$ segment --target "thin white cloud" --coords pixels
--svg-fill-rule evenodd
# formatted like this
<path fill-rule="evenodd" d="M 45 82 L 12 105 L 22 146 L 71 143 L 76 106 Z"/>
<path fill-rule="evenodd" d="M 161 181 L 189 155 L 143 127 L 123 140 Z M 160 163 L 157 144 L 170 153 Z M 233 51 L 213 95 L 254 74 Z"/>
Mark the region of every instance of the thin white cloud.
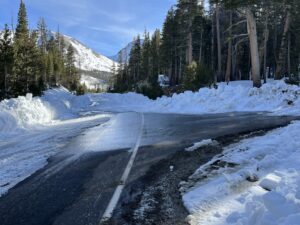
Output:
<path fill-rule="evenodd" d="M 132 14 L 130 14 L 123 12 L 110 12 L 102 10 L 95 10 L 94 14 L 100 14 L 106 17 L 106 18 L 111 20 L 115 22 L 122 23 L 127 23 L 135 20 L 136 18 L 136 16 Z"/>
<path fill-rule="evenodd" d="M 161 26 L 163 19 L 169 8 L 177 0 L 88 0 L 24 0 L 30 16 L 30 24 L 35 28 L 39 17 L 44 17 L 48 25 L 49 29 L 55 30 L 59 24 L 60 31 L 80 40 L 84 43 L 99 51 L 109 55 L 117 51 L 133 39 L 137 34 L 143 35 L 145 28 L 152 33 L 156 28 Z M 11 6 L 11 1 L 15 2 L 19 0 L 0 0 L 0 5 L 2 1 Z"/>
<path fill-rule="evenodd" d="M 143 33 L 143 31 L 135 29 L 136 28 L 127 28 L 123 26 L 111 25 L 109 25 L 105 27 L 97 27 L 89 26 L 88 28 L 94 31 L 106 32 L 110 33 L 114 33 L 120 35 L 121 35 L 132 38 L 137 35 Z"/>

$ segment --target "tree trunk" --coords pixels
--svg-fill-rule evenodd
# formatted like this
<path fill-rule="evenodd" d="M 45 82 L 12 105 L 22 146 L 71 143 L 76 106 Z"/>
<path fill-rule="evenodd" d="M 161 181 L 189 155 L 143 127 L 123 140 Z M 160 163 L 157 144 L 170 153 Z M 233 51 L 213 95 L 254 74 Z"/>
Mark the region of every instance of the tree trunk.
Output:
<path fill-rule="evenodd" d="M 218 67 L 217 74 L 220 80 L 222 76 L 222 49 L 221 44 L 220 27 L 220 7 L 218 4 L 216 7 L 216 20 L 217 36 L 217 42 L 218 58 Z"/>
<path fill-rule="evenodd" d="M 193 47 L 192 43 L 193 43 L 192 37 L 192 33 L 193 32 L 189 31 L 187 43 L 188 44 L 187 55 L 187 63 L 188 65 L 192 63 L 193 59 Z"/>
<path fill-rule="evenodd" d="M 225 79 L 226 82 L 229 83 L 231 75 L 232 69 L 232 11 L 230 11 L 230 20 L 229 37 L 228 48 L 227 63 Z"/>
<path fill-rule="evenodd" d="M 284 72 L 284 68 L 286 52 L 286 47 L 287 36 L 290 26 L 291 19 L 291 15 L 289 7 L 287 9 L 287 13 L 285 21 L 284 29 L 280 47 L 278 61 L 276 70 L 275 79 L 281 79 Z"/>
<path fill-rule="evenodd" d="M 202 64 L 202 59 L 203 45 L 203 31 L 201 31 L 201 38 L 200 43 L 199 58 L 199 64 Z"/>
<path fill-rule="evenodd" d="M 291 77 L 291 34 L 289 31 L 288 36 L 288 51 L 287 55 L 288 67 L 288 76 Z"/>
<path fill-rule="evenodd" d="M 232 72 L 234 80 L 237 80 L 238 79 L 237 74 L 237 45 L 236 42 L 233 48 L 232 61 Z"/>
<path fill-rule="evenodd" d="M 300 79 L 300 54 L 299 52 L 298 59 L 298 69 L 297 67 L 298 71 L 298 79 Z"/>
<path fill-rule="evenodd" d="M 181 84 L 182 80 L 182 58 L 180 55 L 179 64 L 179 78 L 178 79 Z"/>
<path fill-rule="evenodd" d="M 175 56 L 175 63 L 174 67 L 175 81 L 176 86 L 179 82 L 178 67 L 178 58 L 177 51 L 176 49 Z"/>
<path fill-rule="evenodd" d="M 264 40 L 264 64 L 263 64 L 264 82 L 265 84 L 267 81 L 267 46 L 269 37 L 268 20 L 268 16 L 267 14 L 265 23 Z"/>
<path fill-rule="evenodd" d="M 274 62 L 271 75 L 272 75 L 272 78 L 274 78 L 275 74 L 275 69 L 278 61 L 277 54 L 278 37 L 278 30 L 276 24 L 274 27 L 274 33 L 273 40 L 274 38 L 273 45 L 273 52 Z"/>
<path fill-rule="evenodd" d="M 256 27 L 256 23 L 253 12 L 252 12 L 250 7 L 249 6 L 246 10 L 248 32 L 250 43 L 251 62 L 252 74 L 253 86 L 258 88 L 261 87 L 260 67 L 259 53 L 258 48 L 257 31 Z"/>
<path fill-rule="evenodd" d="M 7 64 L 8 63 L 4 62 L 4 94 L 6 98 L 7 94 L 8 88 L 7 86 L 7 82 L 8 74 Z"/>
<path fill-rule="evenodd" d="M 217 74 L 215 72 L 215 33 L 214 18 L 215 18 L 214 15 L 212 15 L 212 30 L 211 47 L 211 68 L 213 72 L 214 76 L 214 83 L 216 86 L 217 80 Z M 213 14 L 216 12 L 214 10 Z"/>
<path fill-rule="evenodd" d="M 186 59 L 188 65 L 192 63 L 193 59 L 193 38 L 192 31 L 193 21 L 193 17 L 191 16 L 189 17 L 188 26 L 188 31 L 187 42 L 187 46 Z M 190 12 L 192 11 L 191 6 L 190 4 L 189 10 Z"/>

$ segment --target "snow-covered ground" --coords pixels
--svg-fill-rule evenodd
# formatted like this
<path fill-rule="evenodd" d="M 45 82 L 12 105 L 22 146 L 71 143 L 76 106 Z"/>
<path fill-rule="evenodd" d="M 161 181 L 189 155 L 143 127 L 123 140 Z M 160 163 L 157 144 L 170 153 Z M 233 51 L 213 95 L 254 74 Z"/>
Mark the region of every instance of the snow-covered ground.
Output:
<path fill-rule="evenodd" d="M 191 181 L 200 180 L 193 188 L 184 191 L 183 198 L 184 204 L 191 214 L 187 219 L 191 225 L 227 225 L 231 224 L 238 225 L 298 225 L 300 220 L 300 141 L 299 137 L 300 129 L 300 122 L 295 122 L 287 127 L 278 129 L 270 132 L 264 136 L 247 139 L 226 148 L 222 154 L 217 156 L 209 162 L 201 167 L 191 176 Z M 195 103 L 195 107 L 187 108 L 187 112 L 215 112 L 238 111 L 267 111 L 282 115 L 300 115 L 299 87 L 287 85 L 282 81 L 277 82 L 271 81 L 260 89 L 251 88 L 247 82 L 235 82 L 228 86 L 221 84 L 218 90 L 201 89 L 197 94 L 185 93 L 174 98 L 183 103 L 184 96 L 190 94 L 191 105 Z M 213 144 L 213 140 L 207 140 L 195 144 L 186 150 L 194 150 L 206 144 Z M 216 170 L 216 164 L 220 166 Z"/>
<path fill-rule="evenodd" d="M 237 144 L 234 144 L 226 148 L 223 154 L 216 157 L 208 163 L 200 167 L 191 178 L 195 179 L 207 176 L 207 178 L 203 179 L 193 188 L 183 195 L 183 200 L 185 205 L 189 210 L 191 214 L 188 218 L 191 224 L 204 225 L 227 225 L 232 224 L 237 225 L 298 225 L 300 220 L 300 141 L 299 137 L 300 129 L 300 122 L 295 122 L 287 127 L 275 130 L 264 136 L 246 139 Z M 217 169 L 213 169 L 212 165 L 216 165 L 217 162 L 224 162 L 220 164 L 231 166 L 221 167 Z"/>
<path fill-rule="evenodd" d="M 80 83 L 86 85 L 87 89 L 90 90 L 94 90 L 107 91 L 109 87 L 109 85 L 103 80 L 90 76 L 84 75 L 85 74 L 81 75 Z"/>
<path fill-rule="evenodd" d="M 288 85 L 281 81 L 270 81 L 260 89 L 252 88 L 251 82 L 241 81 L 228 84 L 220 83 L 218 89 L 204 88 L 195 93 L 187 92 L 180 94 L 175 94 L 171 97 L 163 97 L 154 101 L 136 93 L 118 94 L 87 94 L 83 96 L 74 96 L 64 88 L 48 90 L 42 98 L 21 97 L 0 102 L 0 195 L 45 165 L 48 157 L 64 149 L 66 140 L 81 133 L 83 128 L 87 128 L 96 123 L 104 123 L 103 127 L 89 129 L 86 134 L 87 140 L 80 140 L 84 149 L 91 150 L 92 140 L 97 132 L 97 141 L 101 142 L 106 139 L 116 137 L 112 126 L 119 126 L 118 121 L 127 121 L 116 116 L 100 114 L 107 112 L 147 112 L 197 114 L 208 113 L 218 113 L 236 111 L 266 111 L 281 115 L 300 115 L 300 87 Z M 183 197 L 185 204 L 192 214 L 190 219 L 193 224 L 297 224 L 290 222 L 299 220 L 300 188 L 299 164 L 300 154 L 300 142 L 298 136 L 300 132 L 300 122 L 295 122 L 291 126 L 273 131 L 265 136 L 245 140 L 238 144 L 228 147 L 223 155 L 217 157 L 211 162 L 201 167 L 193 176 L 202 176 L 216 159 L 228 162 L 230 166 L 214 171 L 209 171 L 207 179 L 203 180 L 194 188 L 185 193 Z M 204 144 L 215 144 L 211 139 L 204 142 L 196 143 L 191 150 Z M 104 133 L 98 131 L 105 127 Z M 52 141 L 59 135 L 59 140 Z M 141 125 L 137 123 L 132 127 Z M 131 145 L 132 139 L 127 143 Z"/>
<path fill-rule="evenodd" d="M 72 142 L 71 138 L 76 138 L 79 134 L 81 136 L 83 131 L 97 124 L 105 124 L 108 119 L 110 118 L 109 115 L 99 115 L 77 119 L 72 119 L 65 121 L 58 121 L 45 124 L 43 126 L 36 124 L 30 128 L 28 126 L 20 128 L 18 132 L 11 133 L 8 135 L 3 135 L 4 132 L 1 131 L 0 136 L 0 196 L 21 181 L 28 177 L 39 169 L 45 166 L 48 158 L 62 151 L 69 150 L 68 146 Z M 85 142 L 81 142 L 82 151 L 86 151 L 99 150 L 93 144 L 91 140 L 96 141 L 98 137 L 94 135 L 92 139 L 89 132 L 84 134 Z M 80 152 L 73 153 L 74 157 L 78 157 L 82 152 Z M 87 141 L 88 145 L 83 146 Z"/>
<path fill-rule="evenodd" d="M 80 103 L 85 102 L 86 106 L 85 109 L 97 111 L 106 111 L 121 112 L 126 111 L 149 112 L 172 113 L 198 114 L 209 113 L 219 113 L 237 111 L 245 111 L 249 112 L 260 111 L 267 111 L 279 114 L 293 114 L 297 115 L 300 109 L 300 87 L 285 84 L 284 81 L 270 81 L 259 89 L 252 87 L 251 81 L 240 81 L 238 82 L 233 82 L 228 85 L 224 83 L 220 83 L 218 89 L 201 88 L 197 93 L 187 92 L 180 94 L 175 94 L 171 97 L 163 97 L 153 101 L 142 95 L 134 93 L 120 94 L 110 94 L 106 93 L 100 94 L 88 94 L 77 98 L 75 102 Z"/>
<path fill-rule="evenodd" d="M 144 96 L 136 93 L 118 94 L 101 93 L 99 94 L 88 94 L 76 97 L 63 88 L 48 90 L 42 98 L 21 97 L 0 102 L 0 138 L 19 129 L 31 128 L 38 124 L 42 125 L 51 123 L 56 120 L 62 120 L 79 117 L 79 114 L 94 112 L 126 112 L 130 111 L 143 112 L 176 113 L 190 114 L 219 113 L 237 111 L 266 111 L 278 114 L 299 115 L 300 109 L 300 87 L 288 85 L 281 81 L 271 81 L 260 89 L 252 88 L 251 82 L 245 81 L 233 82 L 228 85 L 221 83 L 217 89 L 212 89 L 204 88 L 195 93 L 187 92 L 180 94 L 175 94 L 171 97 L 163 97 L 156 100 L 151 100 Z"/>
<path fill-rule="evenodd" d="M 103 114 L 91 116 L 80 117 L 78 113 L 71 108 L 72 101 L 75 97 L 65 89 L 62 88 L 48 91 L 42 98 L 34 98 L 30 95 L 0 102 L 0 196 L 9 189 L 47 164 L 47 159 L 51 156 L 63 150 L 66 151 L 66 145 L 70 144 L 70 139 L 82 134 L 82 132 L 88 128 L 106 123 L 111 117 L 111 115 Z M 87 133 L 83 135 L 89 142 L 89 146 L 83 146 L 83 151 L 91 151 L 92 148 L 91 143 L 90 134 Z M 94 134 L 93 140 L 98 140 Z"/>

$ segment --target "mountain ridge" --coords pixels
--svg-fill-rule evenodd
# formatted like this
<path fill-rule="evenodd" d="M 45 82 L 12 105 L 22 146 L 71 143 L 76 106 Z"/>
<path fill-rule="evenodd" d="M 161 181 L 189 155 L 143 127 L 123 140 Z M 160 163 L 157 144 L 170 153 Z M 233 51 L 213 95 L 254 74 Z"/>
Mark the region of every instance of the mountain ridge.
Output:
<path fill-rule="evenodd" d="M 115 55 L 107 57 L 114 61 L 119 63 L 120 59 L 120 55 L 121 53 L 121 57 L 122 63 L 127 62 L 128 62 L 128 61 L 130 57 L 130 52 L 133 46 L 134 42 L 135 41 L 130 42 Z M 142 45 L 144 41 L 142 38 L 141 41 L 141 45 Z"/>
<path fill-rule="evenodd" d="M 86 45 L 79 41 L 75 38 L 62 34 L 64 40 L 67 45 L 71 44 L 74 47 L 75 51 L 76 67 L 81 70 L 86 71 L 94 71 L 111 72 L 111 69 L 115 63 L 115 67 L 117 63 L 113 60 L 97 52 Z"/>

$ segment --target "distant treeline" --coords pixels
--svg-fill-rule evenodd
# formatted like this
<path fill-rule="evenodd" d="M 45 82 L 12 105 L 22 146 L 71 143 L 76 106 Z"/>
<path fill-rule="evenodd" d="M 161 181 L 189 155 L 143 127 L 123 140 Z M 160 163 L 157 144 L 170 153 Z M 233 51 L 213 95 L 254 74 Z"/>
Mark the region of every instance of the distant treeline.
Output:
<path fill-rule="evenodd" d="M 273 77 L 280 80 L 283 76 L 292 77 L 298 73 L 300 62 L 300 0 L 212 0 L 208 1 L 188 0 L 178 0 L 177 4 L 170 9 L 165 20 L 162 32 L 156 30 L 151 39 L 149 33 L 145 32 L 142 45 L 139 36 L 134 39 L 134 43 L 130 53 L 130 60 L 123 60 L 121 54 L 119 61 L 121 65 L 117 72 L 116 90 L 120 92 L 129 91 L 148 92 L 155 95 L 160 93 L 156 87 L 158 74 L 164 74 L 169 77 L 171 86 L 179 86 L 189 90 L 196 90 L 203 86 L 210 85 L 219 81 L 226 81 L 246 79 L 252 79 L 254 86 L 260 87 L 262 78 Z"/>

